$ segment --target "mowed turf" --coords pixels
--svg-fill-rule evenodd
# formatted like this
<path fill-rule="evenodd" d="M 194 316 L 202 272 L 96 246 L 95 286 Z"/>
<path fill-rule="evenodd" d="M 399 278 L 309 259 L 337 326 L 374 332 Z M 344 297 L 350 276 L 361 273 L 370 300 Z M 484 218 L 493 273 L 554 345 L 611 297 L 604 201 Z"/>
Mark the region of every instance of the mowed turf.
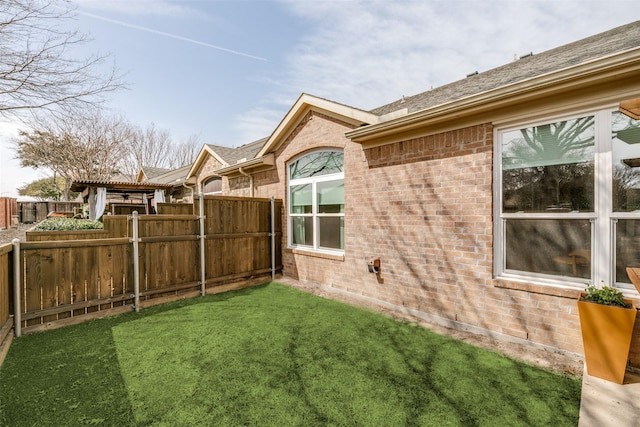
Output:
<path fill-rule="evenodd" d="M 240 291 L 179 301 L 113 317 L 15 339 L 0 372 L 0 425 L 15 426 L 137 425 L 178 426 L 407 426 L 576 426 L 578 421 L 581 384 L 577 378 L 549 372 L 381 315 L 273 283 Z"/>

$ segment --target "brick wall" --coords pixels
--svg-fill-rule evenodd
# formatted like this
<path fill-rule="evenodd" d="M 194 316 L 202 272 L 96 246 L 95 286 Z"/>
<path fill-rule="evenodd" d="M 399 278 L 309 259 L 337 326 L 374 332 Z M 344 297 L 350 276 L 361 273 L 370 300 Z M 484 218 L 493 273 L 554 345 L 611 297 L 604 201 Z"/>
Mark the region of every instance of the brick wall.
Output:
<path fill-rule="evenodd" d="M 196 193 L 199 193 L 202 189 L 202 183 L 207 179 L 213 176 L 216 176 L 215 171 L 224 166 L 212 156 L 208 156 L 203 164 L 197 174 L 197 187 Z M 228 180 L 223 176 L 222 185 L 222 190 L 223 194 L 228 194 L 224 192 L 228 190 Z"/>
<path fill-rule="evenodd" d="M 312 149 L 328 147 L 344 148 L 345 157 L 345 257 L 311 255 L 304 251 L 285 249 L 283 254 L 284 274 L 300 280 L 336 289 L 377 301 L 388 309 L 421 314 L 440 323 L 491 334 L 504 334 L 502 338 L 524 340 L 572 353 L 582 354 L 582 346 L 576 300 L 579 292 L 523 283 L 498 282 L 492 277 L 493 254 L 493 128 L 487 124 L 367 149 L 345 139 L 343 133 L 350 128 L 346 124 L 314 112 L 306 116 L 276 152 L 276 169 L 254 175 L 256 196 L 281 198 L 286 201 L 286 163 L 297 155 Z M 636 333 L 631 356 L 635 367 L 640 367 L 640 334 Z M 381 259 L 381 273 L 368 273 L 367 262 L 373 257 Z M 286 247 L 286 226 L 283 238 Z"/>
<path fill-rule="evenodd" d="M 545 345 L 573 353 L 583 353 L 576 304 L 577 291 L 556 290 L 533 285 L 513 286 L 493 280 L 493 128 L 487 124 L 425 137 L 372 148 L 348 145 L 345 174 L 346 223 L 344 279 L 331 286 L 355 289 L 363 295 L 388 302 L 400 308 L 427 314 L 445 323 Z M 366 273 L 366 259 L 378 256 L 381 260 L 381 273 L 377 275 Z"/>
<path fill-rule="evenodd" d="M 12 227 L 12 216 L 18 215 L 17 199 L 13 198 L 1 197 L 0 200 L 0 229 L 6 229 Z"/>
<path fill-rule="evenodd" d="M 297 126 L 275 152 L 276 164 L 274 170 L 262 172 L 254 175 L 255 197 L 272 197 L 280 198 L 285 201 L 285 209 L 283 209 L 283 225 L 287 225 L 286 218 L 286 164 L 298 155 L 315 149 L 328 148 L 344 149 L 349 142 L 344 133 L 354 127 L 341 121 L 315 111 L 310 111 L 298 124 Z M 341 257 L 320 257 L 304 251 L 294 251 L 286 249 L 287 235 L 287 228 L 283 226 L 283 267 L 285 275 L 302 280 L 322 284 L 340 280 L 337 275 L 344 263 Z"/>

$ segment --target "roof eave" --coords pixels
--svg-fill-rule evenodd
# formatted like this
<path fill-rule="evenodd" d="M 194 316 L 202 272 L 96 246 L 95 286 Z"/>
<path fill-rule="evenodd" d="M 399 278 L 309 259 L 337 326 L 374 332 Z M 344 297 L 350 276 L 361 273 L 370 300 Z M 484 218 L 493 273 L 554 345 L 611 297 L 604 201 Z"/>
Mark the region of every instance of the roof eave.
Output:
<path fill-rule="evenodd" d="M 301 118 L 311 110 L 314 110 L 333 117 L 338 117 L 345 121 L 350 122 L 358 126 L 365 124 L 377 123 L 379 120 L 379 116 L 369 112 L 303 93 L 297 100 L 280 122 L 276 128 L 266 141 L 260 151 L 256 154 L 256 158 L 262 157 L 267 153 L 274 150 L 290 133 L 295 127 Z"/>
<path fill-rule="evenodd" d="M 610 79 L 614 79 L 622 73 L 630 71 L 640 72 L 640 48 L 637 48 L 542 75 L 443 104 L 438 105 L 387 121 L 362 127 L 346 132 L 346 136 L 354 142 L 364 144 L 393 134 L 409 132 L 414 129 L 458 119 L 459 117 L 482 113 L 495 109 L 507 107 L 511 104 L 520 104 L 530 99 L 538 98 L 549 93 L 574 89 Z"/>
<path fill-rule="evenodd" d="M 241 172 L 250 173 L 255 173 L 273 169 L 275 166 L 275 153 L 269 153 L 263 156 L 230 166 L 216 170 L 215 172 L 217 175 L 230 177 L 242 175 L 244 174 Z"/>
<path fill-rule="evenodd" d="M 210 147 L 205 143 L 202 148 L 195 161 L 189 170 L 186 176 L 187 180 L 197 175 L 197 173 L 206 160 L 211 156 L 215 158 L 219 162 L 224 165 L 227 164 L 225 160 Z"/>

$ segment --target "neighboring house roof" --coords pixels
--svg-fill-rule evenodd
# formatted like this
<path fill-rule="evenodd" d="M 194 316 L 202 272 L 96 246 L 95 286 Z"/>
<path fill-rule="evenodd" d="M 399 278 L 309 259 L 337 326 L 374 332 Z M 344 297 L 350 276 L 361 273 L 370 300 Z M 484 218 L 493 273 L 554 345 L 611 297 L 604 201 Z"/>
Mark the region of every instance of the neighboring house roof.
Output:
<path fill-rule="evenodd" d="M 148 180 L 171 171 L 171 169 L 167 168 L 151 167 L 147 166 L 143 166 L 138 173 L 136 181 L 140 182 Z"/>
<path fill-rule="evenodd" d="M 256 141 L 237 147 L 227 147 L 210 144 L 204 144 L 196 159 L 187 174 L 186 179 L 196 176 L 202 166 L 209 157 L 213 157 L 220 163 L 222 168 L 225 168 L 238 163 L 238 161 L 243 161 L 254 158 L 256 153 L 262 146 L 267 138 L 263 138 Z"/>
<path fill-rule="evenodd" d="M 157 175 L 152 178 L 147 179 L 145 182 L 152 183 L 166 184 L 170 184 L 174 186 L 181 186 L 186 180 L 187 175 L 192 165 L 188 165 L 174 170 L 169 170 L 163 174 Z"/>
<path fill-rule="evenodd" d="M 237 147 L 226 147 L 209 144 L 206 144 L 221 157 L 225 161 L 226 165 L 232 165 L 238 163 L 239 161 L 243 161 L 254 158 L 256 154 L 262 147 L 267 139 L 268 138 L 263 138 L 256 141 Z"/>
<path fill-rule="evenodd" d="M 132 176 L 119 173 L 116 174 L 110 177 L 110 181 L 128 182 L 132 181 L 131 177 Z"/>
<path fill-rule="evenodd" d="M 370 110 L 375 114 L 381 115 L 406 108 L 408 113 L 414 112 L 500 87 L 573 66 L 616 53 L 640 47 L 640 20 L 590 37 L 555 48 L 538 54 L 534 53 L 523 57 L 510 63 L 479 74 L 474 74 L 464 79 L 412 96 L 406 97 L 386 105 Z"/>

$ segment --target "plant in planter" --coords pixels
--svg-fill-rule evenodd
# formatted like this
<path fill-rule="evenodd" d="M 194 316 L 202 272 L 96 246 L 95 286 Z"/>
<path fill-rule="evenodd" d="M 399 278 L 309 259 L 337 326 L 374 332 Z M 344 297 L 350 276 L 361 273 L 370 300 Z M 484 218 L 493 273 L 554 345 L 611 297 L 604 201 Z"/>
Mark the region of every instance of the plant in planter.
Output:
<path fill-rule="evenodd" d="M 621 384 L 623 383 L 637 310 L 629 300 L 625 300 L 623 294 L 615 288 L 604 286 L 600 288 L 589 285 L 578 301 L 578 306 L 587 371 L 590 375 Z"/>

